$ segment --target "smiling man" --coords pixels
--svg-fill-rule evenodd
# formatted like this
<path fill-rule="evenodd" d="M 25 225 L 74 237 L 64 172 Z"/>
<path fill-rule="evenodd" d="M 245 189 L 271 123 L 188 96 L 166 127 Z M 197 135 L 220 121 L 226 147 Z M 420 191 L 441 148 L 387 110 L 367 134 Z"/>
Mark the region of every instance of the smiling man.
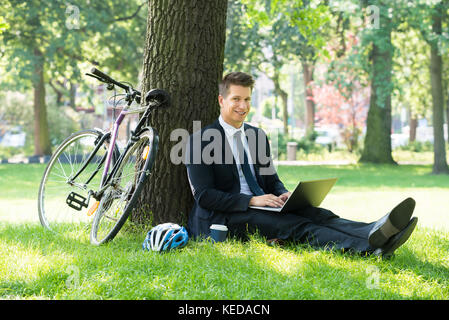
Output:
<path fill-rule="evenodd" d="M 210 224 L 223 224 L 227 226 L 231 236 L 246 238 L 248 233 L 257 232 L 268 239 L 290 240 L 320 248 L 331 248 L 362 253 L 375 254 L 388 257 L 409 238 L 417 223 L 417 218 L 411 218 L 416 202 L 410 198 L 405 199 L 390 212 L 376 222 L 368 223 L 346 220 L 323 208 L 309 207 L 298 212 L 280 213 L 249 208 L 249 206 L 260 206 L 281 207 L 291 194 L 280 180 L 272 164 L 268 139 L 262 130 L 244 122 L 251 108 L 251 96 L 255 81 L 250 75 L 240 72 L 232 72 L 224 77 L 219 86 L 220 117 L 213 123 L 203 128 L 190 136 L 187 148 L 186 164 L 188 176 L 195 202 L 189 217 L 187 228 L 191 237 L 207 237 L 210 233 Z M 193 161 L 198 155 L 202 155 L 200 161 Z M 206 160 L 205 153 L 210 155 Z"/>

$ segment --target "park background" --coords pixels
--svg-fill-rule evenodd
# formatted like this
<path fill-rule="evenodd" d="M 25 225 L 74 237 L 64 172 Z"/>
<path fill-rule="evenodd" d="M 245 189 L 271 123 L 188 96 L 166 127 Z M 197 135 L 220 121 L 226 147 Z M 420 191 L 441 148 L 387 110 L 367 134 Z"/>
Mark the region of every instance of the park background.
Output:
<path fill-rule="evenodd" d="M 447 285 L 449 212 L 447 150 L 449 103 L 449 75 L 448 1 L 427 0 L 413 1 L 281 1 L 212 1 L 208 4 L 189 1 L 129 1 L 126 7 L 119 1 L 29 1 L 11 0 L 0 3 L 0 183 L 2 205 L 0 209 L 2 264 L 0 295 L 9 298 L 269 298 L 357 298 L 368 299 L 403 298 L 448 299 Z M 415 215 L 420 218 L 417 233 L 389 266 L 377 260 L 351 260 L 341 255 L 297 249 L 269 248 L 259 238 L 247 244 L 231 243 L 216 247 L 195 243 L 178 255 L 170 255 L 170 260 L 189 264 L 201 252 L 205 258 L 196 264 L 198 276 L 187 275 L 186 269 L 171 266 L 161 257 L 140 255 L 139 250 L 144 228 L 136 233 L 134 223 L 148 227 L 160 222 L 174 221 L 183 223 L 192 201 L 183 166 L 155 168 L 157 175 L 168 175 L 161 185 L 159 197 L 180 185 L 185 189 L 169 207 L 157 203 L 148 215 L 131 219 L 132 228 L 123 231 L 115 242 L 93 252 L 83 235 L 76 235 L 72 244 L 64 238 L 46 234 L 38 224 L 36 203 L 37 189 L 49 155 L 65 137 L 80 129 L 96 127 L 107 129 L 117 111 L 106 88 L 85 77 L 92 65 L 122 81 L 129 81 L 141 90 L 153 84 L 164 84 L 174 96 L 173 113 L 157 114 L 153 121 L 161 124 L 162 151 L 157 163 L 164 163 L 173 144 L 166 132 L 181 127 L 191 130 L 191 119 L 201 119 L 206 123 L 218 115 L 216 98 L 218 75 L 209 86 L 202 87 L 198 76 L 208 68 L 215 75 L 237 70 L 252 73 L 257 80 L 248 121 L 277 137 L 276 162 L 280 177 L 291 190 L 299 179 L 338 177 L 339 181 L 322 205 L 346 218 L 370 222 L 381 217 L 403 198 L 411 196 L 417 200 Z M 151 285 L 126 292 L 114 284 L 117 279 L 129 285 L 129 274 L 134 272 L 137 280 L 149 276 Z M 238 269 L 235 287 L 226 276 L 217 280 L 213 268 Z M 156 267 L 154 274 L 129 264 L 129 259 Z M 120 252 L 114 260 L 120 270 L 108 276 L 111 253 Z M 163 32 L 154 25 L 163 18 L 173 33 Z M 135 121 L 134 117 L 120 134 L 125 141 Z M 256 269 L 254 288 L 243 282 Z M 179 275 L 197 289 L 192 289 L 175 278 Z M 99 267 L 94 267 L 88 260 L 96 254 Z M 267 276 L 267 270 L 276 270 L 276 279 Z M 267 278 L 275 281 L 271 290 L 266 287 Z M 287 291 L 282 282 L 287 279 L 290 286 Z M 232 257 L 233 265 L 226 264 L 226 258 Z M 224 288 L 215 292 L 218 282 Z"/>

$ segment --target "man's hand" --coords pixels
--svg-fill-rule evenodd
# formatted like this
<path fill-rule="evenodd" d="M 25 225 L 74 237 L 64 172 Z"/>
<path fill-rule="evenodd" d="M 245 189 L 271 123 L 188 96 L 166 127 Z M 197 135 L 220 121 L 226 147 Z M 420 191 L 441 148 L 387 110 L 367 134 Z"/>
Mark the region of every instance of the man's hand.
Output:
<path fill-rule="evenodd" d="M 281 199 L 281 196 L 286 196 L 283 198 L 287 199 L 289 197 L 284 195 L 287 195 L 285 194 L 284 194 L 278 197 L 272 194 L 264 194 L 266 195 L 252 197 L 249 203 L 249 205 L 256 206 L 261 206 L 278 207 L 282 207 L 285 201 L 285 200 Z"/>
<path fill-rule="evenodd" d="M 290 197 L 291 193 L 292 192 L 287 192 L 285 193 L 280 195 L 279 198 L 285 202 Z"/>

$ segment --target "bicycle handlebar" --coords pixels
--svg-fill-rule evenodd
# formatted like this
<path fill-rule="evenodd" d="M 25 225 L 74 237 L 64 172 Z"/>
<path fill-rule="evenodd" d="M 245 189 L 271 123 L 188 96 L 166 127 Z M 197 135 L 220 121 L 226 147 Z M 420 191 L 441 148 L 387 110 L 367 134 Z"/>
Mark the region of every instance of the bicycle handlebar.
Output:
<path fill-rule="evenodd" d="M 86 73 L 86 75 L 93 77 L 102 82 L 115 85 L 123 89 L 128 93 L 133 91 L 136 102 L 140 103 L 141 93 L 129 86 L 119 82 L 110 77 L 110 76 L 94 67 L 91 68 L 91 73 Z M 151 104 L 151 100 L 155 100 L 158 102 L 157 105 L 165 104 L 166 105 L 170 103 L 170 97 L 168 93 L 163 90 L 159 89 L 153 89 L 146 93 L 145 98 L 145 102 L 147 105 Z"/>
<path fill-rule="evenodd" d="M 104 82 L 109 83 L 116 85 L 121 88 L 127 91 L 131 90 L 130 89 L 130 87 L 126 85 L 115 80 L 105 73 L 104 73 L 96 68 L 94 66 L 91 70 L 91 73 L 99 78 L 99 80 Z M 137 93 L 140 95 L 140 92 Z"/>
<path fill-rule="evenodd" d="M 116 81 L 106 74 L 94 67 L 91 68 L 91 73 L 105 80 L 105 81 L 113 83 L 116 82 Z"/>

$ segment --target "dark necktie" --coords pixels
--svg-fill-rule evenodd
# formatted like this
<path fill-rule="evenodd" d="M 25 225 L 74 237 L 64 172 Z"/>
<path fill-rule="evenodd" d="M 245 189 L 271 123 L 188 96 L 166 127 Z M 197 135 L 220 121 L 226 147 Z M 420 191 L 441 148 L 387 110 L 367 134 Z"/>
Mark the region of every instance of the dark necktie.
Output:
<path fill-rule="evenodd" d="M 239 161 L 241 165 L 243 174 L 250 189 L 253 194 L 257 196 L 263 195 L 265 194 L 260 187 L 251 171 L 247 155 L 242 143 L 241 135 L 241 131 L 237 131 L 234 135 L 239 156 Z M 243 154 L 243 159 L 241 158 Z"/>

